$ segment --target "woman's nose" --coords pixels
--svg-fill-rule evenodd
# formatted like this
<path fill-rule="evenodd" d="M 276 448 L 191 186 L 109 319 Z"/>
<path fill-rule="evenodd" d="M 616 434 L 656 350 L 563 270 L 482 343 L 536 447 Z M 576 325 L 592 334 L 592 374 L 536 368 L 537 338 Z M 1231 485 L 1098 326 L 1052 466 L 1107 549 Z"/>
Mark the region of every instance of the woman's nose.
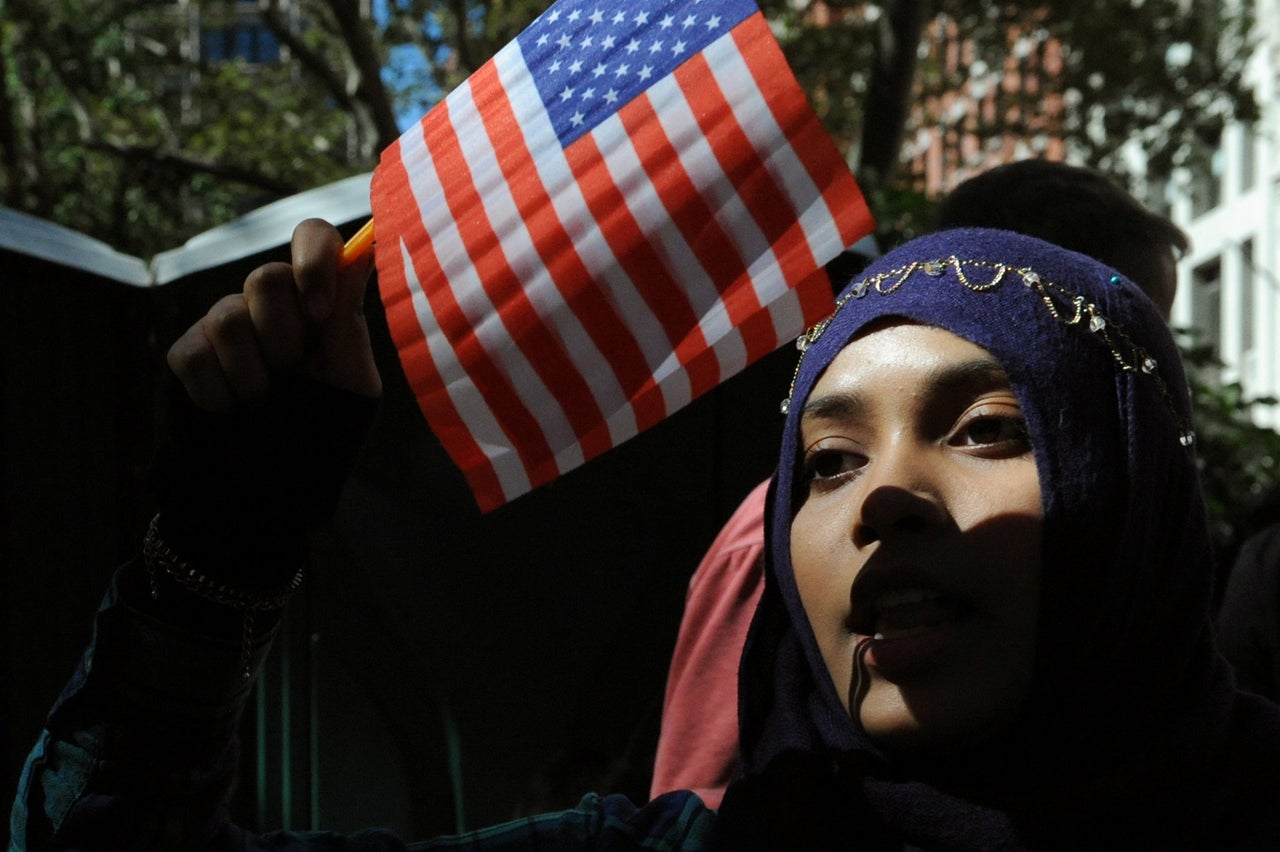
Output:
<path fill-rule="evenodd" d="M 922 449 L 901 447 L 872 461 L 871 469 L 866 472 L 864 496 L 856 514 L 852 534 L 854 545 L 862 547 L 898 536 L 922 535 L 938 527 L 945 521 L 946 511 L 938 479 L 938 470 Z"/>

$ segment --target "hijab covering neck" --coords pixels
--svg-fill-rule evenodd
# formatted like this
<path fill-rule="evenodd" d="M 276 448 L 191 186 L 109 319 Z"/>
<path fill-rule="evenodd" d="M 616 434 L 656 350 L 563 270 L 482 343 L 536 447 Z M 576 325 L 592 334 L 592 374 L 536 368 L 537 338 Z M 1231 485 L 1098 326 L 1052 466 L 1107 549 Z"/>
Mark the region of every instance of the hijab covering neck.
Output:
<path fill-rule="evenodd" d="M 1238 788 L 1262 779 L 1276 798 L 1276 773 L 1259 779 L 1251 752 L 1280 756 L 1280 723 L 1273 707 L 1239 698 L 1228 666 L 1213 647 L 1210 614 L 1213 567 L 1209 532 L 1197 481 L 1190 405 L 1177 348 L 1154 306 L 1133 283 L 1090 258 L 1011 232 L 967 228 L 914 239 L 876 261 L 842 292 L 835 314 L 800 338 L 802 355 L 788 399 L 779 466 L 771 486 L 767 587 L 751 629 L 740 673 L 741 766 L 720 813 L 727 848 L 979 849 L 1152 847 L 1197 848 L 1235 819 L 1280 840 L 1274 816 L 1262 828 Z M 831 361 L 867 325 L 891 317 L 938 327 L 985 348 L 1004 366 L 1024 413 L 1038 471 L 1044 520 L 1039 632 L 1031 689 L 1018 724 L 952 765 L 911 764 L 877 747 L 849 718 L 828 675 L 796 589 L 789 553 L 790 525 L 805 496 L 799 416 L 808 395 Z"/>

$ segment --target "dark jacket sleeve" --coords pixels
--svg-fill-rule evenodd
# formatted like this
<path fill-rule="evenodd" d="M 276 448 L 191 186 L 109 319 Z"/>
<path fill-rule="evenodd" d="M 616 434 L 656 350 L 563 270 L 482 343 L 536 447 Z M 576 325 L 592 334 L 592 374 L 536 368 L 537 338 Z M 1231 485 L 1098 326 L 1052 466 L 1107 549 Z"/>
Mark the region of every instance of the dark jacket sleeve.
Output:
<path fill-rule="evenodd" d="M 256 835 L 233 824 L 226 802 L 238 768 L 236 728 L 252 685 L 244 676 L 235 613 L 199 612 L 202 601 L 180 601 L 167 612 L 149 598 L 147 573 L 136 563 L 118 571 L 95 619 L 93 639 L 72 679 L 51 712 L 46 727 L 26 763 L 11 817 L 11 852 L 79 850 L 291 852 L 379 852 L 460 849 L 491 852 L 522 849 L 593 850 L 661 849 L 694 852 L 705 847 L 715 815 L 688 792 L 668 794 L 639 809 L 623 796 L 587 796 L 576 808 L 422 843 L 407 844 L 387 830 L 375 830 L 346 835 L 323 832 L 278 832 Z M 253 644 L 250 663 L 255 672 L 267 653 L 273 630 L 267 628 Z M 182 624 L 168 613 L 181 613 Z"/>
<path fill-rule="evenodd" d="M 170 436 L 157 464 L 158 517 L 155 528 L 165 548 L 183 562 L 167 571 L 141 557 L 117 571 L 95 617 L 92 641 L 54 707 L 25 767 L 11 817 L 11 850 L 80 849 L 174 850 L 351 848 L 396 849 L 401 845 L 385 833 L 335 842 L 330 836 L 253 838 L 232 824 L 226 804 L 238 770 L 238 724 L 256 673 L 268 650 L 280 617 L 281 591 L 307 560 L 307 534 L 330 516 L 377 403 L 301 381 L 278 390 L 270 404 L 219 415 L 205 415 L 176 391 L 169 406 Z M 244 595 L 238 600 L 271 601 L 246 623 L 246 609 L 218 597 L 220 583 Z M 181 581 L 186 567 L 201 573 L 199 583 Z"/>
<path fill-rule="evenodd" d="M 541 848 L 563 850 L 702 849 L 715 817 L 690 793 L 669 794 L 640 809 L 621 796 L 587 796 L 576 808 L 425 843 L 407 844 L 390 832 L 376 829 L 349 835 L 320 832 L 278 832 L 256 835 L 234 824 L 225 805 L 237 771 L 238 754 L 235 730 L 252 685 L 244 676 L 235 618 L 218 625 L 219 613 L 190 611 L 202 601 L 178 602 L 186 624 L 179 625 L 150 601 L 145 571 L 136 563 L 119 570 L 96 616 L 93 639 L 76 672 L 50 714 L 46 728 L 27 761 L 11 817 L 11 851 L 74 850 L 294 852 L 385 852 L 396 850 L 509 850 Z M 269 647 L 270 629 L 254 642 L 250 664 L 256 672 Z"/>
<path fill-rule="evenodd" d="M 118 570 L 95 618 L 92 642 L 50 713 L 45 729 L 25 765 L 11 819 L 13 849 L 205 849 L 226 818 L 224 801 L 234 778 L 238 756 L 235 729 L 252 684 L 242 674 L 241 653 L 230 609 L 221 620 L 211 611 L 199 631 L 183 631 L 149 606 L 148 577 L 139 562 Z M 261 630 L 251 651 L 254 667 L 265 655 L 273 630 Z"/>

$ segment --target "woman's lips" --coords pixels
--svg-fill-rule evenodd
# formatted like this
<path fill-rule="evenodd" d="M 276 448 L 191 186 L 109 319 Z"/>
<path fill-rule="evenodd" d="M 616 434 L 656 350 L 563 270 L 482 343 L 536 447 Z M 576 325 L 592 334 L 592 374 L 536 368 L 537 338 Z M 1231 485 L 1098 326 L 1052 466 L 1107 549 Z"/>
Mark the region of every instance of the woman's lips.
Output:
<path fill-rule="evenodd" d="M 962 618 L 962 610 L 957 601 L 935 589 L 911 587 L 889 591 L 877 596 L 856 633 L 872 641 L 858 643 L 863 649 L 865 663 L 887 675 L 907 671 L 927 661 L 949 644 L 951 628 Z"/>
<path fill-rule="evenodd" d="M 914 634 L 953 620 L 958 613 L 954 602 L 937 591 L 929 589 L 904 589 L 881 595 L 874 605 L 873 637 L 878 639 L 891 638 L 900 638 Z"/>

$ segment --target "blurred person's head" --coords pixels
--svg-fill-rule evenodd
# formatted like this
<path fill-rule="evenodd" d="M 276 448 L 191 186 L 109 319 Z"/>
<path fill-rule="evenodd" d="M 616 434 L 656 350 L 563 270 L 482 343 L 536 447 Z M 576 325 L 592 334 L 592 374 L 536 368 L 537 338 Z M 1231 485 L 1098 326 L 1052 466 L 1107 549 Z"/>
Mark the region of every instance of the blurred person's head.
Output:
<path fill-rule="evenodd" d="M 1043 160 L 1026 160 L 998 166 L 963 182 L 941 200 L 930 223 L 932 231 L 960 227 L 985 227 L 1012 231 L 1042 239 L 1101 261 L 1131 279 L 1152 299 L 1166 322 L 1169 318 L 1177 287 L 1176 262 L 1191 245 L 1185 233 L 1168 219 L 1150 211 L 1105 175 L 1091 169 Z"/>

